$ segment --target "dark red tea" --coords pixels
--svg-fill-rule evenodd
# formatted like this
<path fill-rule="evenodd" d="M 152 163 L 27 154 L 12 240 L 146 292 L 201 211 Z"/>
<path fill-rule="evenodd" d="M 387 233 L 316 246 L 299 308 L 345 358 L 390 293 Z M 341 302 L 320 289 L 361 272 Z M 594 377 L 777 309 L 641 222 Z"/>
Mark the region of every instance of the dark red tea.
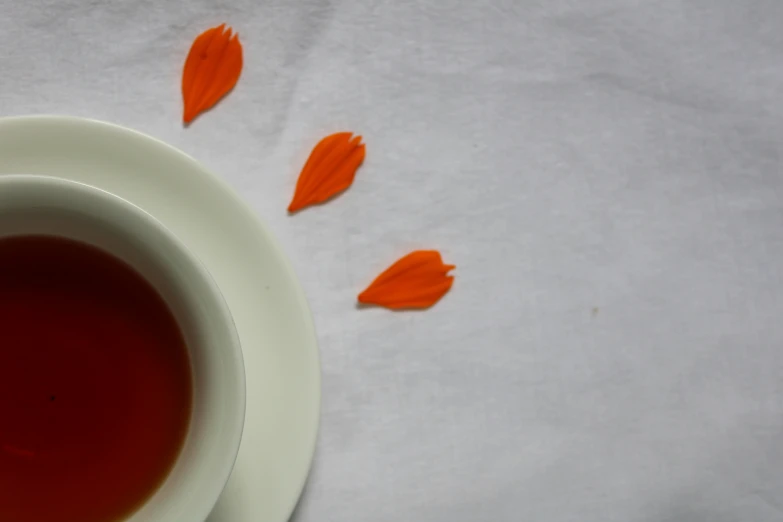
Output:
<path fill-rule="evenodd" d="M 27 522 L 102 522 L 120 520 L 134 511 L 161 485 L 183 446 L 191 413 L 192 387 L 189 358 L 178 324 L 160 296 L 141 276 L 123 262 L 91 246 L 59 238 L 37 236 L 0 239 L 0 521 Z"/>

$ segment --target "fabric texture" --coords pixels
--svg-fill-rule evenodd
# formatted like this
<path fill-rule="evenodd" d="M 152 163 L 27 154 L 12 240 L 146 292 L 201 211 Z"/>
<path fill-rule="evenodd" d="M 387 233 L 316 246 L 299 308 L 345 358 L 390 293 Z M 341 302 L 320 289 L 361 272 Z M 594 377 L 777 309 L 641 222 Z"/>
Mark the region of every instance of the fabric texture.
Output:
<path fill-rule="evenodd" d="M 779 0 L 499 0 L 483 2 L 411 0 L 189 1 L 0 0 L 0 115 L 58 113 L 102 119 L 138 129 L 186 151 L 229 182 L 279 237 L 310 297 L 324 366 L 322 426 L 313 471 L 293 519 L 298 522 L 401 521 L 461 522 L 534 520 L 552 522 L 783 521 L 783 274 L 778 266 L 783 256 L 783 5 Z M 245 67 L 236 89 L 188 128 L 182 127 L 181 71 L 189 46 L 199 32 L 225 21 L 238 30 L 245 52 Z M 454 289 L 430 311 L 397 313 L 355 307 L 356 294 L 393 261 L 416 248 L 436 248 L 457 268 Z M 350 190 L 331 202 L 290 217 L 286 212 L 299 170 L 319 138 L 342 129 L 361 133 L 367 145 L 367 158 Z"/>

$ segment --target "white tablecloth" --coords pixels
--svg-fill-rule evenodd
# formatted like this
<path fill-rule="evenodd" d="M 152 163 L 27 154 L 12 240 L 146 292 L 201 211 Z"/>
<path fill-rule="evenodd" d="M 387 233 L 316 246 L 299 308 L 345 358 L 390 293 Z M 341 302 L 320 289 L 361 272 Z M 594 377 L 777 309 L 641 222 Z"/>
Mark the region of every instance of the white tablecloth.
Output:
<path fill-rule="evenodd" d="M 296 522 L 657 521 L 783 521 L 783 274 L 783 27 L 781 0 L 506 0 L 490 2 L 415 0 L 351 2 L 347 0 L 189 1 L 0 0 L 0 114 L 64 113 L 116 122 L 156 136 L 193 155 L 243 194 L 283 243 L 309 296 L 320 340 L 324 375 L 322 427 L 313 473 L 295 517 Z M 196 34 L 225 20 L 238 30 L 245 49 L 245 67 L 236 90 L 186 130 L 181 125 L 180 73 L 185 56 Z M 421 314 L 355 309 L 355 294 L 392 261 L 414 248 L 437 248 L 458 267 L 455 288 L 436 307 Z M 362 133 L 367 143 L 367 159 L 351 189 L 331 203 L 290 217 L 285 213 L 300 167 L 318 138 L 339 129 Z"/>

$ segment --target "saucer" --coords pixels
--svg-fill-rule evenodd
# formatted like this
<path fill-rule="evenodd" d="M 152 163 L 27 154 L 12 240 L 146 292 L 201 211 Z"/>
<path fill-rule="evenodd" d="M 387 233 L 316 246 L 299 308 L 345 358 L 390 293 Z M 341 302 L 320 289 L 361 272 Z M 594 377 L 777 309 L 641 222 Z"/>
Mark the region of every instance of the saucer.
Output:
<path fill-rule="evenodd" d="M 247 378 L 247 413 L 242 443 L 232 476 L 208 522 L 283 522 L 288 520 L 303 489 L 313 456 L 318 426 L 320 398 L 320 367 L 315 333 L 306 300 L 295 275 L 274 238 L 239 197 L 225 183 L 187 155 L 151 137 L 112 124 L 67 117 L 36 116 L 30 117 L 0 118 L 0 174 L 35 174 L 55 176 L 92 185 L 125 198 L 153 215 L 182 240 L 203 262 L 221 289 L 234 318 L 243 348 Z"/>

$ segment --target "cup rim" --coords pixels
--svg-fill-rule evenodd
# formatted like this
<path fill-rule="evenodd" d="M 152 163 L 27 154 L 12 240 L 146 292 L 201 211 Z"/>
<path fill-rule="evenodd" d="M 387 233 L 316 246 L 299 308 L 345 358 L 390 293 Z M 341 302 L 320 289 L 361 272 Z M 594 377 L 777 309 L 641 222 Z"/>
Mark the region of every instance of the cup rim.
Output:
<path fill-rule="evenodd" d="M 202 501 L 198 503 L 197 511 L 187 514 L 195 521 L 205 520 L 213 510 L 232 473 L 240 448 L 246 415 L 246 377 L 243 352 L 237 329 L 232 315 L 223 295 L 213 277 L 200 260 L 175 234 L 148 212 L 124 198 L 108 191 L 86 183 L 46 175 L 30 174 L 10 174 L 0 177 L 0 192 L 3 186 L 23 185 L 67 192 L 77 192 L 85 197 L 99 200 L 101 204 L 122 208 L 122 212 L 150 229 L 154 229 L 173 248 L 179 251 L 205 285 L 220 316 L 220 322 L 226 323 L 229 343 L 221 349 L 228 353 L 232 365 L 231 372 L 235 378 L 235 385 L 226 393 L 238 406 L 238 410 L 242 414 L 236 415 L 232 425 L 227 426 L 231 429 L 231 449 L 226 451 L 226 458 L 222 460 L 220 468 L 210 470 L 210 477 L 220 479 L 209 482 L 212 486 L 198 496 Z M 124 520 L 128 522 L 135 522 L 138 513 L 165 488 L 169 474 L 162 484 L 131 513 Z"/>

